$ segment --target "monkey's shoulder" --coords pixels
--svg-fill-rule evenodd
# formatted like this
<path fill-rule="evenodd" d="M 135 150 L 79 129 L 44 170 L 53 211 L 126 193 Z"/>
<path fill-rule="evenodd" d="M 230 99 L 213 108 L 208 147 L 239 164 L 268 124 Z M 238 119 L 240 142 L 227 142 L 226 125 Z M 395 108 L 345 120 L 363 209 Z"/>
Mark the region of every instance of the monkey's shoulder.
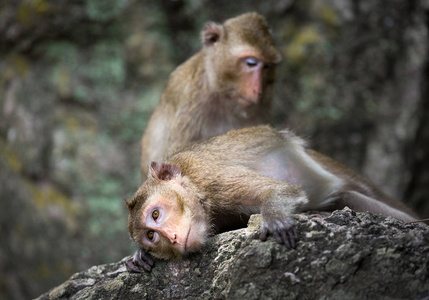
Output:
<path fill-rule="evenodd" d="M 171 73 L 165 90 L 163 94 L 167 101 L 180 103 L 187 102 L 193 102 L 198 95 L 204 91 L 204 86 L 201 82 L 204 77 L 204 58 L 201 51 L 196 54 L 180 65 Z"/>

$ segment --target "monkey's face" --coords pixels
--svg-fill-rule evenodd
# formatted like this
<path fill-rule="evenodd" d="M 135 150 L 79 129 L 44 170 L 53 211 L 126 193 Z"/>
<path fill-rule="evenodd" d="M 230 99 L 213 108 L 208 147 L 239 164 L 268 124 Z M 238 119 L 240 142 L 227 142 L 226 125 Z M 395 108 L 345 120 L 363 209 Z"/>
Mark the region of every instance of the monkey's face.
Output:
<path fill-rule="evenodd" d="M 150 253 L 155 257 L 163 259 L 169 259 L 180 258 L 201 248 L 205 243 L 209 234 L 209 222 L 203 208 L 196 198 L 189 191 L 185 181 L 180 174 L 174 175 L 168 174 L 169 170 L 160 169 L 158 173 L 155 173 L 148 180 L 139 190 L 133 198 L 126 202 L 130 210 L 129 221 L 129 227 L 130 233 L 135 242 Z"/>
<path fill-rule="evenodd" d="M 262 96 L 269 84 L 273 82 L 270 78 L 272 78 L 275 71 L 275 67 L 273 63 L 267 62 L 255 51 L 243 51 L 238 57 L 236 62 L 239 73 L 239 77 L 237 83 L 237 101 L 242 107 L 246 107 L 260 103 Z"/>
<path fill-rule="evenodd" d="M 207 53 L 211 58 L 212 77 L 213 85 L 217 87 L 217 93 L 221 94 L 223 98 L 233 99 L 236 104 L 242 109 L 253 107 L 261 103 L 262 97 L 268 93 L 267 89 L 274 83 L 276 62 L 267 59 L 262 55 L 260 50 L 251 45 L 243 44 L 237 45 L 223 44 L 214 46 L 220 48 Z"/>
<path fill-rule="evenodd" d="M 198 250 L 205 242 L 207 234 L 207 223 L 194 217 L 189 206 L 186 204 L 186 200 L 180 194 L 175 191 L 166 193 L 154 195 L 147 200 L 147 204 L 144 208 L 141 215 L 141 220 L 142 228 L 140 232 L 140 244 L 149 252 L 156 257 L 164 259 L 181 258 L 191 252 Z"/>
<path fill-rule="evenodd" d="M 266 89 L 272 85 L 275 75 L 275 70 L 274 66 L 281 61 L 281 57 L 275 46 L 274 41 L 269 31 L 268 26 L 265 20 L 262 16 L 255 13 L 249 13 L 229 20 L 222 25 L 211 23 L 207 25 L 203 35 L 206 57 L 208 76 L 211 88 L 224 98 L 233 99 L 232 105 L 237 105 L 241 110 L 256 106 L 261 103 L 264 95 L 270 98 L 270 90 L 267 94 Z"/>

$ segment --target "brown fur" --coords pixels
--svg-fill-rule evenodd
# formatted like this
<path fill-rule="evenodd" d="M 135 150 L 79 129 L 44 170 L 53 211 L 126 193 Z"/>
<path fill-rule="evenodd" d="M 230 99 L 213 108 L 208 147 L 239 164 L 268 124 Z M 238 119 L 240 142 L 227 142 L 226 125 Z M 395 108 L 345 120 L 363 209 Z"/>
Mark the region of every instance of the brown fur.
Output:
<path fill-rule="evenodd" d="M 207 238 L 214 230 L 222 230 L 225 226 L 238 225 L 244 226 L 248 216 L 254 213 L 262 213 L 263 218 L 261 239 L 265 240 L 270 232 L 278 242 L 294 247 L 297 237 L 291 216 L 295 212 L 307 210 L 323 210 L 329 208 L 342 208 L 345 204 L 358 211 L 368 211 L 409 221 L 415 220 L 415 214 L 401 203 L 386 196 L 372 184 L 351 170 L 337 162 L 314 151 L 306 149 L 305 142 L 289 131 L 277 131 L 267 126 L 259 126 L 230 131 L 222 135 L 184 147 L 169 156 L 164 163 L 152 163 L 152 174 L 127 204 L 130 210 L 129 221 L 130 234 L 139 246 L 158 258 L 168 259 L 183 256 L 190 252 L 195 251 L 205 244 Z M 166 225 L 147 219 L 153 225 L 147 225 L 141 218 L 142 211 L 154 204 L 160 207 L 174 203 L 176 208 L 171 215 L 170 223 Z M 157 228 L 161 231 L 166 230 L 166 226 L 173 227 L 168 232 L 170 244 L 161 232 L 159 242 L 142 242 L 144 227 Z M 227 219 L 234 216 L 233 224 Z M 181 210 L 185 213 L 174 213 Z M 175 242 L 176 237 L 180 242 Z"/>
<path fill-rule="evenodd" d="M 262 124 L 269 124 L 273 83 L 275 75 L 275 69 L 273 65 L 280 61 L 280 57 L 275 47 L 266 22 L 263 17 L 255 13 L 249 13 L 226 21 L 223 25 L 209 23 L 203 33 L 203 49 L 174 70 L 162 95 L 160 102 L 151 117 L 142 140 L 142 153 L 141 164 L 143 180 L 146 179 L 149 163 L 164 158 L 170 150 L 192 141 L 204 140 L 234 129 Z M 259 57 L 263 64 L 262 72 L 261 93 L 252 103 L 239 103 L 240 94 L 253 95 L 258 92 L 252 90 L 252 85 L 255 81 L 254 73 L 244 72 L 241 63 L 247 52 Z"/>
<path fill-rule="evenodd" d="M 348 183 L 350 189 L 358 192 L 371 198 L 376 199 L 395 209 L 396 209 L 416 218 L 417 216 L 411 209 L 406 206 L 403 202 L 395 200 L 384 193 L 372 183 L 346 166 L 337 161 L 333 160 L 333 159 L 315 151 L 310 149 L 306 151 L 315 161 L 323 166 L 328 171 L 335 175 L 345 179 Z M 357 211 L 366 211 L 364 210 L 373 211 L 365 207 L 367 206 L 358 201 L 354 201 L 343 195 L 343 197 L 339 197 L 332 209 L 341 209 L 346 206 L 347 206 Z"/>

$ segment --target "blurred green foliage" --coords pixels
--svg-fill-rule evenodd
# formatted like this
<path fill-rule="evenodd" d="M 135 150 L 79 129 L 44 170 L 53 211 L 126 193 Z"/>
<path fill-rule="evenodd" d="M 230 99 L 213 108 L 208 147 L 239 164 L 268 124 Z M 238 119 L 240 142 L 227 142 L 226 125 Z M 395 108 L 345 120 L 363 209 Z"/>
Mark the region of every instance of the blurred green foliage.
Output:
<path fill-rule="evenodd" d="M 125 9 L 127 5 L 130 1 L 128 0 L 103 1 L 99 1 L 85 0 L 85 7 L 88 17 L 94 21 L 98 22 L 102 22 L 110 20 L 118 17 L 121 12 Z"/>

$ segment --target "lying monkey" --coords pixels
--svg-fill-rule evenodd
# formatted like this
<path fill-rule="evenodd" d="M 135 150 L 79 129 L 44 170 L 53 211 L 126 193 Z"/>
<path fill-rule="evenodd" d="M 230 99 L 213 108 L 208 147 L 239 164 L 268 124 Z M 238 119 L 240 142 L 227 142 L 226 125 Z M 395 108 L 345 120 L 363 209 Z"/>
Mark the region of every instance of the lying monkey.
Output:
<path fill-rule="evenodd" d="M 258 126 L 231 131 L 225 134 L 186 147 L 173 154 L 163 163 L 151 162 L 149 177 L 130 200 L 125 201 L 129 209 L 128 226 L 131 237 L 142 248 L 126 264 L 129 271 L 140 272 L 141 267 L 150 272 L 153 262 L 148 254 L 161 259 L 180 258 L 201 248 L 212 234 L 223 230 L 229 226 L 246 225 L 242 217 L 261 212 L 263 218 L 260 239 L 264 241 L 270 233 L 280 243 L 293 248 L 297 241 L 297 234 L 292 217 L 295 212 L 348 206 L 357 211 L 369 211 L 387 216 L 392 216 L 405 221 L 413 221 L 417 216 L 403 204 L 386 196 L 372 184 L 341 164 L 312 150 L 306 149 L 304 141 L 289 131 L 277 131 L 267 126 Z"/>

